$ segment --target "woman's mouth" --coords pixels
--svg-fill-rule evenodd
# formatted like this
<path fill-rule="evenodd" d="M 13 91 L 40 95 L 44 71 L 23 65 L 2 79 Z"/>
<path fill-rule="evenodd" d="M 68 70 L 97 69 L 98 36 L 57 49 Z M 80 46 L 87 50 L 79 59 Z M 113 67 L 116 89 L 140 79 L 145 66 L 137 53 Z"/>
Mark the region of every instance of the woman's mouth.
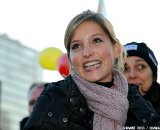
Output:
<path fill-rule="evenodd" d="M 84 67 L 85 71 L 88 71 L 89 72 L 98 68 L 101 66 L 102 62 L 98 60 L 94 61 L 88 62 L 84 64 L 83 65 L 83 69 Z"/>

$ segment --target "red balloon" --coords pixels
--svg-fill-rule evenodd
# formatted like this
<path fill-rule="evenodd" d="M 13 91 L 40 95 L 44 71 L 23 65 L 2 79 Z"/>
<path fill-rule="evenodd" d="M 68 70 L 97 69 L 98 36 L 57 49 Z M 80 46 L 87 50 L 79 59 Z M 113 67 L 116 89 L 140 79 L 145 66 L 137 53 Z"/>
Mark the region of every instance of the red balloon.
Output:
<path fill-rule="evenodd" d="M 69 69 L 68 60 L 66 52 L 65 54 L 63 54 L 59 57 L 57 65 L 57 68 L 59 72 L 61 75 L 61 76 L 65 77 L 69 75 Z"/>

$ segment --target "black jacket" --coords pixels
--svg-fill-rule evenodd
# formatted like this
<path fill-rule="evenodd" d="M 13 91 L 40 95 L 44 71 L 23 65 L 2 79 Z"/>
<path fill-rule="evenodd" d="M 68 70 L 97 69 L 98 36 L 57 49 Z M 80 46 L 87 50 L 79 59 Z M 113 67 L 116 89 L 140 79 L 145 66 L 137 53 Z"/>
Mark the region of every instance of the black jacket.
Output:
<path fill-rule="evenodd" d="M 150 101 L 146 99 L 140 94 L 138 86 L 131 84 L 129 84 L 128 101 L 129 99 L 129 108 L 127 117 L 126 126 L 136 126 L 141 127 L 141 126 L 147 129 L 148 128 L 149 130 L 149 126 L 160 126 L 160 116 L 158 112 L 155 109 Z"/>
<path fill-rule="evenodd" d="M 90 111 L 88 107 L 85 99 L 82 94 L 81 94 L 77 88 L 77 86 L 70 76 L 64 80 L 54 83 L 45 85 L 45 89 L 42 93 L 38 99 L 31 115 L 26 125 L 24 130 L 92 130 L 92 128 L 93 112 Z"/>
<path fill-rule="evenodd" d="M 153 106 L 155 109 L 159 114 L 160 116 L 160 84 L 158 82 L 154 82 L 144 97 L 146 100 L 150 101 Z"/>
<path fill-rule="evenodd" d="M 46 84 L 45 89 L 40 96 L 37 101 L 33 111 L 28 121 L 25 126 L 25 130 L 92 130 L 93 114 L 93 112 L 89 110 L 85 99 L 78 89 L 77 86 L 70 76 L 65 79 L 66 80 L 59 81 L 55 83 Z M 146 120 L 147 118 L 147 122 L 140 121 L 141 126 L 145 125 L 149 125 L 152 123 L 149 123 L 155 121 L 155 116 L 156 117 L 156 121 L 160 120 L 156 113 L 152 112 L 154 111 L 151 109 L 146 105 L 142 105 L 142 109 L 141 107 L 140 109 L 134 106 L 145 103 L 144 98 L 138 94 L 138 96 L 129 96 L 128 98 L 130 103 L 129 112 L 135 114 L 134 118 L 130 118 L 130 115 L 128 118 L 126 125 L 130 126 L 131 125 L 135 125 L 133 121 L 131 124 L 129 124 L 132 119 L 136 120 L 138 123 L 144 116 Z M 129 94 L 136 94 L 138 91 L 132 87 L 133 85 L 129 85 Z M 150 118 L 150 115 L 147 115 L 153 113 L 156 115 L 152 117 L 154 118 Z M 142 111 L 145 109 L 147 111 Z"/>
<path fill-rule="evenodd" d="M 20 130 L 24 130 L 23 129 L 29 117 L 28 116 L 24 118 L 20 121 Z"/>

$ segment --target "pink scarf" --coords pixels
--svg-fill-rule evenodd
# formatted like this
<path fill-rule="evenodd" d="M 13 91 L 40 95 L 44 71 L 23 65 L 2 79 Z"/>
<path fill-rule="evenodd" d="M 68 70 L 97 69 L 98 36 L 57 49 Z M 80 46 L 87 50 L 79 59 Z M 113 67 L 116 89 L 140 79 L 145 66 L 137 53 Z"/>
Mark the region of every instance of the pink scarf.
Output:
<path fill-rule="evenodd" d="M 114 80 L 113 85 L 111 88 L 109 88 L 93 83 L 91 83 L 79 77 L 77 73 L 74 72 L 71 74 L 78 87 L 80 91 L 85 97 L 89 107 L 94 113 L 93 124 L 93 130 L 122 130 L 125 123 L 127 117 L 128 105 L 127 95 L 128 93 L 128 85 L 126 80 L 123 75 L 118 70 L 114 70 L 113 75 Z"/>

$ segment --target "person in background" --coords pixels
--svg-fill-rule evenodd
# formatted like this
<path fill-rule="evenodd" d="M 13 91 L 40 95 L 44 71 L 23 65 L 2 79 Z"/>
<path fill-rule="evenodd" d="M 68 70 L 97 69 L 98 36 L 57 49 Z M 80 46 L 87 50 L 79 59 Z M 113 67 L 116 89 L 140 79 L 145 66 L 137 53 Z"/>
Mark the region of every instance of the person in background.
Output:
<path fill-rule="evenodd" d="M 27 96 L 28 94 L 27 98 L 28 102 L 28 108 L 29 116 L 28 116 L 24 118 L 20 121 L 20 130 L 23 130 L 23 128 L 27 121 L 29 117 L 33 110 L 33 108 L 37 100 L 37 99 L 42 91 L 44 90 L 44 83 L 42 82 L 35 82 L 37 83 L 33 83 L 30 87 Z"/>
<path fill-rule="evenodd" d="M 65 34 L 64 42 L 68 57 L 70 66 L 70 75 L 63 80 L 56 82 L 45 84 L 45 89 L 40 96 L 29 119 L 26 124 L 24 130 L 122 130 L 127 118 L 128 104 L 127 96 L 128 92 L 128 84 L 122 72 L 123 65 L 121 62 L 120 58 L 122 58 L 122 46 L 119 41 L 116 37 L 113 28 L 111 24 L 105 17 L 98 13 L 88 10 L 79 14 L 72 19 L 68 25 Z"/>
<path fill-rule="evenodd" d="M 152 50 L 144 43 L 131 42 L 124 45 L 126 49 L 128 55 L 126 60 L 125 61 L 125 65 L 124 74 L 127 80 L 130 84 L 135 84 L 139 86 L 133 91 L 129 91 L 129 95 L 128 95 L 130 103 L 131 104 L 129 109 L 128 116 L 126 124 L 128 126 L 146 126 L 151 125 L 160 126 L 160 118 L 159 120 L 160 112 L 160 85 L 157 81 L 158 63 L 156 58 Z M 139 100 L 138 95 L 140 98 L 140 94 L 144 97 Z"/>

